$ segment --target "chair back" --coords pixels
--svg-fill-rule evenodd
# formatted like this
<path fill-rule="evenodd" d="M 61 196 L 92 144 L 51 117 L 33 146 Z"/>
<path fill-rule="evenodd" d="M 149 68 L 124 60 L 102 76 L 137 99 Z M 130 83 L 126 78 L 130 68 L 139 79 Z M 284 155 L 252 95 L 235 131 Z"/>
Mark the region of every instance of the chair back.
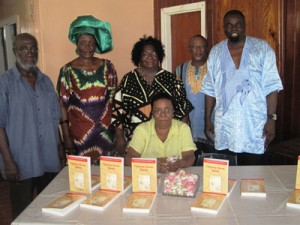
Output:
<path fill-rule="evenodd" d="M 199 154 L 196 164 L 196 166 L 203 166 L 203 159 L 205 158 L 209 158 L 220 159 L 229 160 L 229 165 L 232 166 L 236 166 L 237 164 L 237 157 L 236 155 L 232 155 L 219 153 L 204 153 L 200 155 Z"/>

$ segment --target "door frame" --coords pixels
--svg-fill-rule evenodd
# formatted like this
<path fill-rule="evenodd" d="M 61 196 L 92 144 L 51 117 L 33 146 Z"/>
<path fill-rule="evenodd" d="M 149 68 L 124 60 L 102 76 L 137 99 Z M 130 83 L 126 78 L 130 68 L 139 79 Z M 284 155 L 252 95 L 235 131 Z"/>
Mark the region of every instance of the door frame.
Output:
<path fill-rule="evenodd" d="M 205 37 L 206 37 L 206 11 L 205 2 L 197 2 L 199 3 L 194 3 L 164 8 L 161 9 L 161 40 L 165 47 L 165 52 L 166 56 L 165 59 L 162 64 L 162 68 L 167 69 L 165 70 L 171 71 L 172 69 L 172 54 L 171 23 L 171 16 L 173 15 L 191 12 L 200 11 L 200 18 L 199 18 L 201 22 L 201 35 Z"/>
<path fill-rule="evenodd" d="M 4 42 L 5 47 L 6 51 L 7 65 L 8 68 L 5 69 L 7 69 L 12 67 L 15 63 L 15 58 L 12 48 L 13 50 L 13 37 L 11 37 L 11 33 L 9 32 L 10 26 L 14 25 L 15 23 L 16 27 L 16 34 L 20 33 L 19 22 L 19 17 L 18 15 L 14 15 L 1 20 L 0 21 L 0 27 L 3 28 L 4 32 L 3 34 Z"/>

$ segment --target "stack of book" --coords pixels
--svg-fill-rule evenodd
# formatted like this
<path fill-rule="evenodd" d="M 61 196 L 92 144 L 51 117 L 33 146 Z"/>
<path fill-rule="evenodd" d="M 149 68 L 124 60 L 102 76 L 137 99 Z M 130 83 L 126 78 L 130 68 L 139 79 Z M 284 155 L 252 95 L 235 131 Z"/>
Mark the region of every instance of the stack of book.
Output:
<path fill-rule="evenodd" d="M 112 204 L 119 196 L 131 186 L 131 177 L 124 177 L 124 158 L 115 157 L 111 157 L 101 156 L 100 159 L 100 171 L 101 189 L 96 192 L 91 194 L 85 201 L 80 204 L 80 207 L 102 211 Z"/>
<path fill-rule="evenodd" d="M 58 197 L 42 208 L 42 211 L 48 213 L 60 216 L 64 216 L 79 206 L 79 204 L 85 200 L 87 194 L 91 193 L 92 189 L 92 182 L 90 157 L 78 156 L 68 156 L 68 162 L 69 184 L 69 192 L 66 193 Z M 95 180 L 95 186 L 99 185 Z"/>
<path fill-rule="evenodd" d="M 203 191 L 196 199 L 191 207 L 191 211 L 198 212 L 202 212 L 214 214 L 217 214 L 224 202 L 226 198 L 232 190 L 235 184 L 236 184 L 236 180 L 231 179 L 231 180 L 228 179 L 229 165 L 229 160 L 221 160 L 217 159 L 205 158 L 203 161 Z"/>
<path fill-rule="evenodd" d="M 241 182 L 241 196 L 258 197 L 266 197 L 266 194 L 265 183 L 264 179 L 257 178 L 254 178 L 250 179 L 242 179 Z"/>
<path fill-rule="evenodd" d="M 68 156 L 69 191 L 58 197 L 42 208 L 42 211 L 48 213 L 60 216 L 64 216 L 79 206 L 86 208 L 100 210 L 104 210 L 110 205 L 125 191 L 131 186 L 131 177 L 124 177 L 124 158 L 100 156 L 100 175 L 91 175 L 91 168 L 90 157 L 78 156 Z M 101 186 L 100 190 L 97 189 Z"/>
<path fill-rule="evenodd" d="M 153 158 L 132 158 L 132 192 L 125 204 L 123 208 L 123 212 L 144 213 L 149 213 L 153 205 L 155 198 L 157 194 L 157 181 L 158 183 L 157 174 L 157 160 Z"/>

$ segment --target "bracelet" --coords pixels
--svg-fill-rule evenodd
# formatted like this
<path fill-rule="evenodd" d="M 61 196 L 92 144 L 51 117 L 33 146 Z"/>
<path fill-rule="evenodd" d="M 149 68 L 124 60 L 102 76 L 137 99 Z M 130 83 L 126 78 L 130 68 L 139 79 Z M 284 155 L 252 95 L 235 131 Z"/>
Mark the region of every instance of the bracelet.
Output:
<path fill-rule="evenodd" d="M 61 125 L 64 124 L 68 124 L 69 122 L 69 120 L 62 120 L 58 123 Z"/>

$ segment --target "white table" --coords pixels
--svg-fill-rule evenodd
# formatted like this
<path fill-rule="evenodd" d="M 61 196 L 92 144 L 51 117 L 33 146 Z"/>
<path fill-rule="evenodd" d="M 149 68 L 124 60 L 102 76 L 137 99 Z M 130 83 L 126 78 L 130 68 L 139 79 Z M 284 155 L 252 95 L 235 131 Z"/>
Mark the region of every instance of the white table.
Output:
<path fill-rule="evenodd" d="M 300 210 L 290 208 L 286 208 L 286 202 L 291 192 L 294 188 L 296 175 L 296 166 L 240 166 L 236 167 L 230 167 L 229 174 L 229 178 L 237 179 L 238 181 L 231 194 L 226 200 L 222 207 L 217 215 L 213 215 L 202 213 L 195 213 L 190 211 L 190 207 L 195 199 L 165 196 L 161 195 L 163 183 L 159 183 L 158 194 L 150 214 L 126 214 L 122 212 L 122 208 L 127 198 L 131 191 L 131 188 L 108 208 L 102 212 L 79 208 L 76 209 L 69 214 L 63 217 L 54 216 L 42 212 L 41 208 L 57 196 L 68 190 L 68 179 L 67 168 L 64 168 L 60 173 L 49 185 L 22 213 L 12 224 L 14 225 L 37 224 L 90 224 L 117 225 L 121 224 L 140 225 L 151 225 L 149 224 L 162 225 L 168 224 L 177 225 L 192 225 L 196 224 L 223 225 L 300 225 Z M 267 198 L 248 198 L 240 196 L 240 178 L 265 178 L 267 193 Z M 185 170 L 199 175 L 201 182 L 199 190 L 202 191 L 202 167 L 190 167 Z M 94 173 L 99 171 L 99 167 L 93 167 Z M 127 167 L 126 172 L 131 171 Z"/>

